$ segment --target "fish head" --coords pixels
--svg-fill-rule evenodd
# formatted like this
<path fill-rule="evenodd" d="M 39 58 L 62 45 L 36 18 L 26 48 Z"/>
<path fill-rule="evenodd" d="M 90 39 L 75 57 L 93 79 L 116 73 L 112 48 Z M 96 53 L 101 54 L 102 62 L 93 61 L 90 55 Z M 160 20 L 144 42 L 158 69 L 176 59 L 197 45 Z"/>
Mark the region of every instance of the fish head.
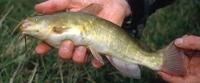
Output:
<path fill-rule="evenodd" d="M 50 21 L 49 21 L 41 16 L 35 16 L 33 17 L 28 17 L 24 20 L 22 21 L 19 28 L 21 31 L 23 35 L 33 36 L 34 37 L 42 40 L 46 38 L 47 38 L 50 33 L 50 28 L 47 27 L 49 27 Z"/>

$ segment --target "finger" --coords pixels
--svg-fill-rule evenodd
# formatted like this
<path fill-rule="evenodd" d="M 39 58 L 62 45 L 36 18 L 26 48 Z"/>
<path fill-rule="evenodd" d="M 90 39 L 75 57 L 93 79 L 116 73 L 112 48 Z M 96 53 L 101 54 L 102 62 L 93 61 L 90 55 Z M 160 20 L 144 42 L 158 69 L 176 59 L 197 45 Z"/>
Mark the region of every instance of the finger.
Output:
<path fill-rule="evenodd" d="M 190 49 L 196 50 L 200 50 L 200 37 L 194 36 L 186 36 L 188 37 L 179 38 L 175 40 L 175 45 L 181 48 Z"/>
<path fill-rule="evenodd" d="M 48 52 L 51 48 L 52 47 L 47 44 L 43 42 L 39 44 L 38 44 L 35 49 L 36 53 L 40 54 L 44 54 Z"/>
<path fill-rule="evenodd" d="M 86 59 L 85 61 L 86 57 L 86 51 L 87 51 L 86 47 L 82 46 L 78 46 L 77 48 L 76 46 L 73 56 L 73 61 L 77 64 L 81 65 L 85 63 Z"/>
<path fill-rule="evenodd" d="M 49 0 L 45 2 L 43 2 L 41 3 L 36 5 L 35 8 L 36 11 L 40 13 L 51 13 L 62 10 L 66 9 L 68 5 L 67 5 L 69 2 L 69 0 Z"/>
<path fill-rule="evenodd" d="M 97 60 L 93 57 L 92 59 L 92 63 L 93 67 L 98 68 L 99 68 L 104 65 L 102 64 Z"/>
<path fill-rule="evenodd" d="M 58 52 L 60 57 L 65 60 L 70 60 L 72 58 L 72 54 L 73 52 L 74 46 L 73 42 L 69 40 L 66 40 L 62 42 L 60 48 L 59 47 L 59 52 Z"/>
<path fill-rule="evenodd" d="M 48 0 L 48 1 L 38 4 L 35 6 L 35 10 L 40 13 L 44 13 L 47 14 L 52 13 L 66 9 L 70 9 L 74 7 L 79 7 L 83 5 L 83 0 Z"/>

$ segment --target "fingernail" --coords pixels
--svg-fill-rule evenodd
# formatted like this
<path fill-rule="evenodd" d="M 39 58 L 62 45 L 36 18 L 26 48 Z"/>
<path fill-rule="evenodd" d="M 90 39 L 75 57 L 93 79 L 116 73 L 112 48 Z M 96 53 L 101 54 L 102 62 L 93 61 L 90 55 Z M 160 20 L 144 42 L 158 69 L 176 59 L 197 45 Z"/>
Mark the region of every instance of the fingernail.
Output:
<path fill-rule="evenodd" d="M 82 53 L 86 51 L 85 47 L 83 46 L 79 46 L 78 48 L 77 46 L 77 51 L 80 53 Z"/>
<path fill-rule="evenodd" d="M 179 38 L 175 40 L 175 44 L 178 45 L 182 45 L 183 43 L 183 39 L 181 38 Z"/>
<path fill-rule="evenodd" d="M 70 41 L 66 41 L 62 43 L 61 49 L 64 51 L 70 51 L 71 50 L 70 45 L 71 47 L 71 42 Z"/>

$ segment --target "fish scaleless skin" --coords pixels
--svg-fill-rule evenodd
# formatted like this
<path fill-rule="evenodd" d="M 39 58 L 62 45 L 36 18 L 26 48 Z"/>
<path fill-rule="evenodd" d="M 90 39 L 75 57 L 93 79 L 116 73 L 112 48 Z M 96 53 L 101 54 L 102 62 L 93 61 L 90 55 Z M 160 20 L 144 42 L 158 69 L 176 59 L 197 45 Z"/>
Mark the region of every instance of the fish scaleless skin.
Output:
<path fill-rule="evenodd" d="M 51 26 L 51 27 L 60 26 L 63 28 L 67 28 L 64 32 L 60 33 L 58 33 L 52 32 L 50 38 L 46 40 L 45 41 L 51 45 L 58 48 L 61 42 L 62 41 L 68 39 L 72 40 L 76 45 L 84 45 L 88 47 L 89 46 L 93 48 L 98 52 L 102 54 L 106 54 L 106 55 L 115 57 L 128 63 L 134 63 L 144 65 L 154 70 L 158 70 L 162 64 L 162 54 L 160 53 L 150 53 L 145 51 L 138 43 L 138 42 L 131 37 L 118 26 L 112 23 L 90 15 L 82 13 L 76 13 L 68 12 L 68 14 L 63 13 L 63 15 L 55 16 L 54 20 L 59 20 L 61 16 L 66 19 L 71 19 L 66 21 L 64 20 L 60 23 L 56 24 L 57 22 L 52 25 Z M 48 16 L 44 18 L 49 18 Z"/>

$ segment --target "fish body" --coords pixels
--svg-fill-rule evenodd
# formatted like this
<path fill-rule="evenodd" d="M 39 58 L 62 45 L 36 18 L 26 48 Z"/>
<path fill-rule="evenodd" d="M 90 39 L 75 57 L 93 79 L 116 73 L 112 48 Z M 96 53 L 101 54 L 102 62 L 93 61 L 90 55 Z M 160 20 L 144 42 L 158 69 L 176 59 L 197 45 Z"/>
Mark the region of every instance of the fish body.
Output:
<path fill-rule="evenodd" d="M 22 34 L 32 36 L 41 40 L 56 48 L 59 48 L 62 41 L 69 40 L 73 41 L 75 45 L 82 45 L 87 47 L 91 52 L 96 59 L 103 63 L 103 60 L 100 55 L 105 55 L 112 64 L 114 66 L 124 75 L 130 77 L 136 78 L 140 78 L 140 70 L 138 66 L 139 65 L 145 66 L 153 70 L 164 71 L 171 73 L 178 74 L 176 75 L 181 75 L 185 73 L 185 66 L 181 66 L 184 58 L 183 53 L 180 49 L 176 48 L 172 43 L 165 48 L 156 52 L 149 52 L 143 49 L 140 45 L 137 40 L 128 35 L 123 29 L 109 21 L 103 19 L 86 13 L 78 12 L 63 12 L 60 13 L 48 15 L 29 17 L 25 19 L 22 23 L 20 27 Z"/>

